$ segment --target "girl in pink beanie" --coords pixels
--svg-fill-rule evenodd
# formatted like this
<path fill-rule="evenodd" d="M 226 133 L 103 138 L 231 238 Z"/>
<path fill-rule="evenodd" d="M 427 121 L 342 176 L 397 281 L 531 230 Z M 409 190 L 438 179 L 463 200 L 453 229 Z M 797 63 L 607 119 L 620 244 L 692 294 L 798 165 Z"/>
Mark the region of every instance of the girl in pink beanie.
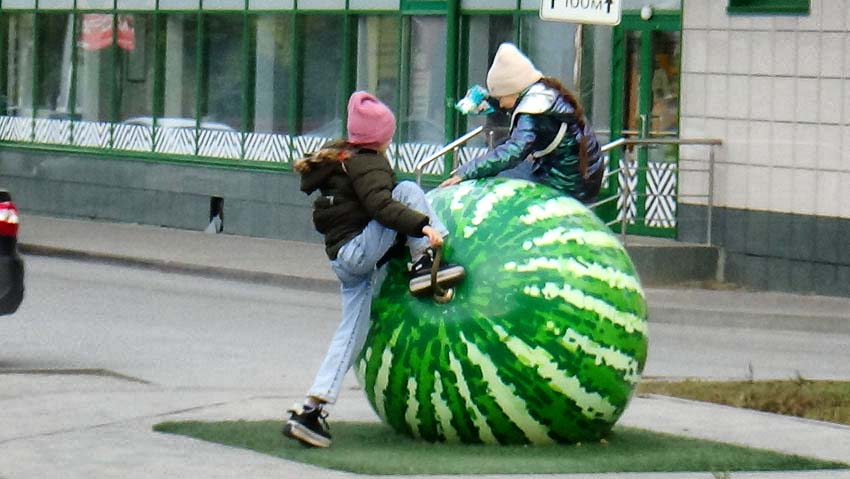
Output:
<path fill-rule="evenodd" d="M 347 123 L 348 137 L 348 142 L 354 145 L 381 147 L 389 144 L 395 131 L 396 125 L 395 118 L 391 110 L 373 95 L 363 91 L 358 91 L 351 95 L 348 104 L 348 119 Z"/>
<path fill-rule="evenodd" d="M 301 176 L 301 190 L 307 194 L 320 193 L 314 202 L 313 225 L 324 237 L 326 252 L 341 284 L 342 304 L 342 319 L 303 405 L 296 405 L 287 411 L 290 415 L 283 428 L 284 435 L 311 447 L 329 447 L 331 440 L 322 406 L 336 402 L 345 373 L 364 343 L 369 327 L 372 295 L 383 279 L 383 268 L 398 240 L 406 241 L 412 260 L 409 270 L 409 291 L 415 295 L 427 293 L 432 284 L 430 278 L 436 247 L 441 246 L 448 231 L 431 207 L 422 189 L 411 181 L 398 182 L 385 153 L 395 129 L 395 118 L 389 108 L 368 92 L 354 92 L 348 103 L 348 136 L 346 140 L 335 140 L 295 163 L 294 168 Z M 465 276 L 464 267 L 452 264 L 440 264 L 436 278 L 439 285 L 449 288 Z"/>

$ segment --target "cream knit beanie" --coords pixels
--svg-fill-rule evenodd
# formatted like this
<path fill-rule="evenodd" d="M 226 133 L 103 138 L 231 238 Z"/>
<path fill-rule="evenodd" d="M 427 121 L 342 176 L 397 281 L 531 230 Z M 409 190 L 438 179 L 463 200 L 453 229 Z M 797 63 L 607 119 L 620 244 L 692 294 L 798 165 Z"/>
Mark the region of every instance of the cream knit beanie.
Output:
<path fill-rule="evenodd" d="M 514 45 L 510 43 L 502 43 L 497 50 L 493 63 L 487 74 L 487 84 L 490 96 L 500 97 L 519 93 L 541 79 L 543 75 L 521 51 Z"/>

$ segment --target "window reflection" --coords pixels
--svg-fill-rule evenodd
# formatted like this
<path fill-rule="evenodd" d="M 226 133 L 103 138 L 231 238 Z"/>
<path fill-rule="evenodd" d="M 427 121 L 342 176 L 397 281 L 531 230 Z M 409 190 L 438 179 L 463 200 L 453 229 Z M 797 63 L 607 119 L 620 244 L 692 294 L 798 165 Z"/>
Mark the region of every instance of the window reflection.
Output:
<path fill-rule="evenodd" d="M 69 75 L 70 71 L 73 27 L 73 16 L 68 14 L 46 14 L 40 16 L 38 20 L 38 50 L 36 56 L 38 63 L 38 73 L 36 106 L 38 112 L 37 117 L 56 118 L 67 115 L 70 109 L 69 104 L 71 80 Z"/>
<path fill-rule="evenodd" d="M 34 14 L 15 14 L 8 16 L 8 54 L 6 78 L 6 85 L 2 100 L 3 113 L 10 116 L 32 116 L 32 81 L 34 53 L 33 37 L 34 19 Z"/>
<path fill-rule="evenodd" d="M 227 15 L 209 15 L 204 17 L 204 64 L 202 77 L 203 81 L 203 93 L 201 97 L 201 118 L 204 122 L 223 123 L 236 130 L 241 129 L 242 102 L 242 82 L 243 16 Z"/>
<path fill-rule="evenodd" d="M 197 17 L 193 15 L 175 14 L 166 17 L 166 24 L 165 39 L 162 45 L 167 47 L 165 51 L 165 67 L 164 116 L 182 118 L 196 118 L 195 82 L 196 54 Z"/>
<path fill-rule="evenodd" d="M 397 109 L 397 95 L 399 84 L 399 73 L 400 49 L 398 32 L 399 26 L 398 17 L 386 15 L 387 16 L 364 16 L 359 19 L 358 38 L 357 83 L 357 89 L 372 92 L 393 109 Z"/>
<path fill-rule="evenodd" d="M 404 115 L 399 126 L 403 141 L 418 142 L 432 144 L 442 144 L 444 140 L 445 104 L 446 24 L 444 17 L 420 16 L 410 18 L 411 33 L 408 83 L 406 96 L 407 102 Z"/>
<path fill-rule="evenodd" d="M 343 61 L 343 17 L 338 15 L 313 15 L 304 17 L 304 56 L 302 121 L 301 132 L 306 135 L 327 138 L 336 138 L 342 136 L 343 130 L 340 107 L 346 103 L 341 96 L 341 85 Z"/>
<path fill-rule="evenodd" d="M 269 133 L 289 133 L 288 109 L 290 94 L 290 67 L 292 60 L 291 31 L 291 17 L 282 15 L 264 15 L 253 18 L 253 30 L 256 40 L 255 79 L 254 90 L 255 94 L 254 105 L 253 131 Z"/>
<path fill-rule="evenodd" d="M 152 117 L 154 82 L 154 49 L 153 16 L 145 14 L 119 16 L 118 40 L 119 70 L 118 93 L 120 99 L 119 122 L 137 117 Z"/>

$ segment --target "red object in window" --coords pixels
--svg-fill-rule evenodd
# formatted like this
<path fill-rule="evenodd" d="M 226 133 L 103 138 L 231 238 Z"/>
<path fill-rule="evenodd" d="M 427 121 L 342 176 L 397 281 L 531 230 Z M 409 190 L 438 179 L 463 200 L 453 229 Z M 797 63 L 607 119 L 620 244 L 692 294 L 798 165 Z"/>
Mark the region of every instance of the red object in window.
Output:
<path fill-rule="evenodd" d="M 111 45 L 113 40 L 113 30 L 112 26 L 113 20 L 111 14 L 84 14 L 82 17 L 82 30 L 80 40 L 80 46 L 87 51 L 96 51 L 107 47 Z"/>
<path fill-rule="evenodd" d="M 119 15 L 117 25 L 117 43 L 120 48 L 129 51 L 133 51 L 135 47 L 134 20 L 132 15 Z"/>
<path fill-rule="evenodd" d="M 19 216 L 18 211 L 14 203 L 10 201 L 0 202 L 0 235 L 5 236 L 16 237 L 18 232 L 19 224 Z"/>

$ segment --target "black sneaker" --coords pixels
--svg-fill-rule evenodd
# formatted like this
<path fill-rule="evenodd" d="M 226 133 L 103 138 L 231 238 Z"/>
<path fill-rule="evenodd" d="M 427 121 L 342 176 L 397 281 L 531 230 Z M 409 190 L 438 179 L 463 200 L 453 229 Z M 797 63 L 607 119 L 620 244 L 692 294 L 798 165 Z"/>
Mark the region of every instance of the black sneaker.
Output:
<path fill-rule="evenodd" d="M 431 277 L 434 260 L 436 254 L 433 248 L 427 248 L 423 255 L 414 263 L 409 266 L 409 289 L 412 294 L 417 296 L 430 293 L 432 288 Z M 438 285 L 445 288 L 451 287 L 461 281 L 465 276 L 465 270 L 461 265 L 446 263 L 440 263 L 436 279 Z"/>
<path fill-rule="evenodd" d="M 296 405 L 287 411 L 291 416 L 284 425 L 282 432 L 284 436 L 294 439 L 306 446 L 323 448 L 331 446 L 331 436 L 325 419 L 328 414 L 320 407 L 312 407 L 305 405 Z"/>

